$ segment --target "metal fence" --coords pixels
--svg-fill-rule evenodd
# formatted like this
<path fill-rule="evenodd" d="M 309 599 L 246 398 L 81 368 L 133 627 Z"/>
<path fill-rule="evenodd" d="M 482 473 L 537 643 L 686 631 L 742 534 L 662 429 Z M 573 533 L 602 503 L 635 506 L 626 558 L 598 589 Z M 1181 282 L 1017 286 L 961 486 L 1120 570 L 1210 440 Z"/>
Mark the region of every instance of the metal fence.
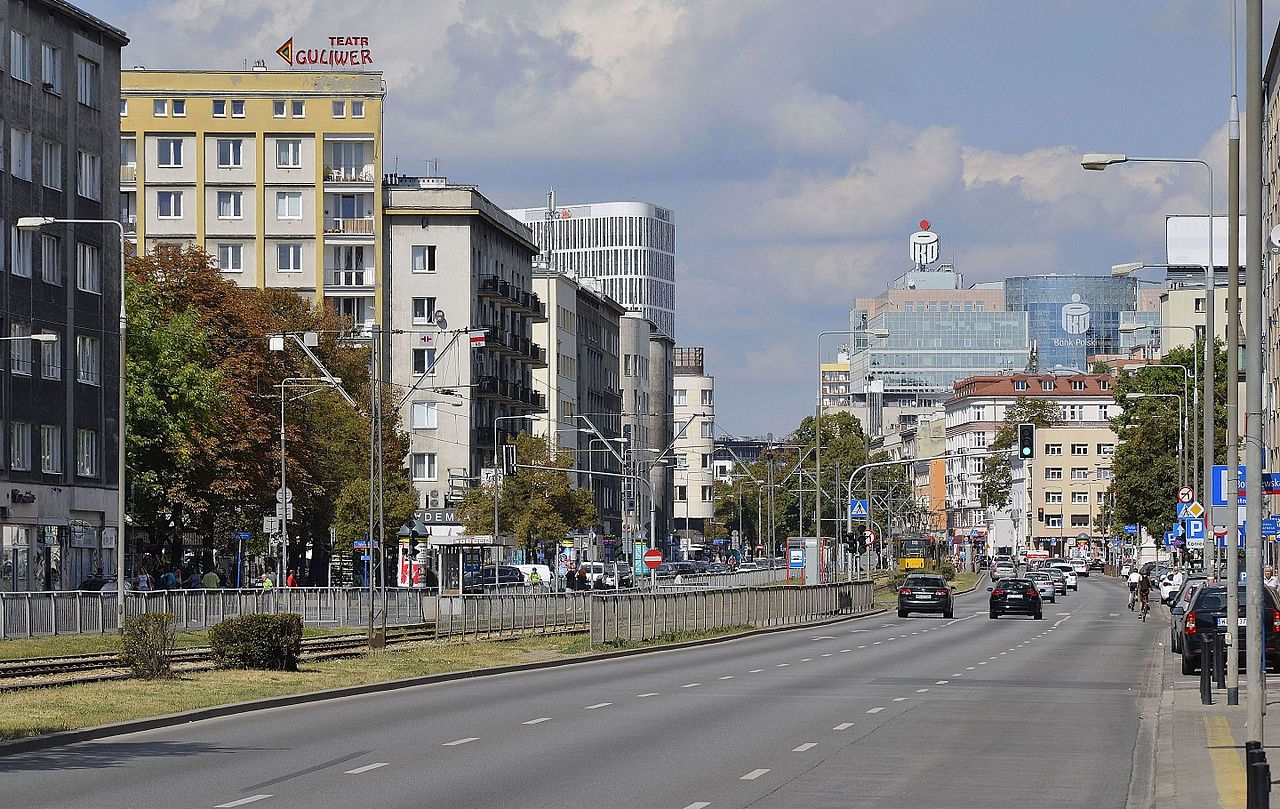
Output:
<path fill-rule="evenodd" d="M 558 593 L 502 593 L 479 595 L 443 595 L 438 598 L 436 625 L 436 637 L 475 638 L 490 638 L 532 633 L 548 633 L 585 630 L 588 625 L 591 604 L 598 594 L 562 592 Z"/>
<path fill-rule="evenodd" d="M 824 585 L 788 587 L 753 587 L 649 592 L 645 593 L 599 593 L 590 601 L 590 637 L 593 644 L 619 641 L 652 639 L 670 633 L 742 626 L 770 627 L 802 623 L 824 617 L 857 614 L 872 609 L 873 585 L 868 580 Z"/>

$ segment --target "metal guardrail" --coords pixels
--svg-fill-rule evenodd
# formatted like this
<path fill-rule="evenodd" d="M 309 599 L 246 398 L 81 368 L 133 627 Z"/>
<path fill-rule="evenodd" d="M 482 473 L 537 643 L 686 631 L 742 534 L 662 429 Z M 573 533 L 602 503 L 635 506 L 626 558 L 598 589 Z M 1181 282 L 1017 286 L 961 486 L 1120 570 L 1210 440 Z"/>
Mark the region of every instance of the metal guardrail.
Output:
<path fill-rule="evenodd" d="M 437 637 L 471 639 L 505 637 L 532 632 L 545 633 L 585 630 L 588 626 L 591 604 L 596 596 L 589 593 L 568 592 L 564 593 L 501 593 L 481 595 L 439 595 L 435 624 Z"/>
<path fill-rule="evenodd" d="M 869 580 L 823 585 L 784 587 L 752 587 L 632 593 L 597 593 L 590 603 L 590 637 L 592 645 L 616 641 L 645 640 L 680 631 L 697 631 L 740 626 L 770 627 L 804 623 L 821 617 L 856 614 L 872 610 L 873 585 Z"/>

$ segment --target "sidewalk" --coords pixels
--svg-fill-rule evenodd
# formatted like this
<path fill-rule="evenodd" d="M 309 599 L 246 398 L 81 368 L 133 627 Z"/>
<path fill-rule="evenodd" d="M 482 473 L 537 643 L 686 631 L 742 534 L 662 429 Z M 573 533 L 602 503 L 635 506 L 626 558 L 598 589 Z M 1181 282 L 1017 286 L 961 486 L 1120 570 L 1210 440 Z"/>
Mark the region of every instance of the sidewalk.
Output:
<path fill-rule="evenodd" d="M 1152 806 L 1162 809 L 1244 809 L 1246 802 L 1244 743 L 1250 736 L 1245 727 L 1247 704 L 1244 671 L 1240 677 L 1240 705 L 1228 706 L 1226 689 L 1213 689 L 1213 705 L 1201 705 L 1198 676 L 1181 675 L 1178 656 L 1168 652 L 1167 634 L 1157 653 L 1164 658 L 1156 667 L 1159 675 L 1155 682 L 1161 685 L 1155 739 L 1156 755 Z M 1267 675 L 1266 680 L 1267 711 L 1264 720 L 1264 746 L 1272 772 L 1273 783 L 1280 780 L 1280 675 Z M 1280 807 L 1280 788 L 1273 788 L 1272 799 Z"/>

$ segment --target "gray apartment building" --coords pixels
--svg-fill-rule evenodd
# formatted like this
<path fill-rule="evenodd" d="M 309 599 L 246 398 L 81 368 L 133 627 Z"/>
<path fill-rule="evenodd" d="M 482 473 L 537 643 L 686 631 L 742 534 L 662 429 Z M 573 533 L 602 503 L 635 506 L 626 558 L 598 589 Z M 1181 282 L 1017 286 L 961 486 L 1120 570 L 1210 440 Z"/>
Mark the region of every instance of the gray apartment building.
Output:
<path fill-rule="evenodd" d="M 598 282 L 581 278 L 577 291 L 577 411 L 599 435 L 588 448 L 608 449 L 602 445 L 609 441 L 620 456 L 626 444 L 622 440 L 622 397 L 620 383 L 620 321 L 626 310 L 614 300 L 598 291 Z M 630 557 L 630 549 L 624 549 L 622 486 L 622 467 L 613 452 L 588 452 L 591 470 L 611 474 L 591 476 L 603 547 L 602 558 Z"/>
<path fill-rule="evenodd" d="M 111 225 L 50 223 L 37 230 L 17 230 L 18 218 L 118 220 L 118 183 L 120 52 L 128 40 L 123 32 L 69 4 L 55 0 L 1 2 L 0 141 L 4 143 L 0 190 L 0 239 L 8 259 L 0 289 L 6 361 L 0 382 L 3 400 L 0 457 L 0 590 L 71 589 L 96 571 L 115 568 L 118 429 L 120 272 L 118 231 Z"/>

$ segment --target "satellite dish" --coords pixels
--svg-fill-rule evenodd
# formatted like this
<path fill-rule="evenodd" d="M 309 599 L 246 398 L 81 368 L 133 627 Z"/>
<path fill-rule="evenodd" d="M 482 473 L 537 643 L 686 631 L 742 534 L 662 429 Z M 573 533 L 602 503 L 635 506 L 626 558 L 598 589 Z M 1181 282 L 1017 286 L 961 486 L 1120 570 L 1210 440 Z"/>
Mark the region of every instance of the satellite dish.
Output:
<path fill-rule="evenodd" d="M 1269 237 L 1269 248 L 1271 253 L 1280 253 L 1280 224 L 1271 230 Z"/>
<path fill-rule="evenodd" d="M 433 318 L 434 322 L 438 329 L 443 330 L 447 329 L 447 321 L 443 310 L 435 310 Z"/>

